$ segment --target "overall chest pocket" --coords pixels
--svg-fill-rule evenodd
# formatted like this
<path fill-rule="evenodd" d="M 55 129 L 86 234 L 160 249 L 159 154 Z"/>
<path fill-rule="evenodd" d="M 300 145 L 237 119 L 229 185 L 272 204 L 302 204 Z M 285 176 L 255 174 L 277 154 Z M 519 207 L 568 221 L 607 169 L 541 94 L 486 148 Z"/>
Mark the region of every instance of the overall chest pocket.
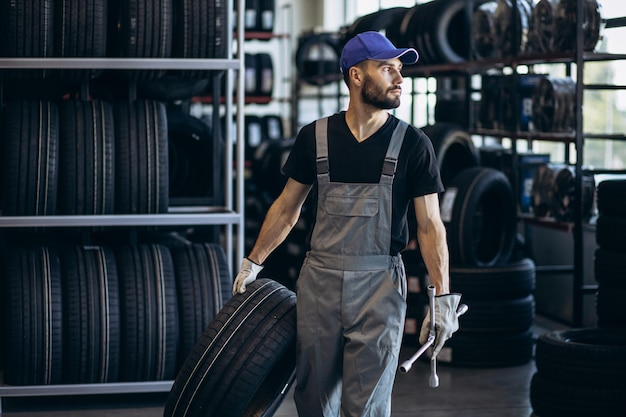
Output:
<path fill-rule="evenodd" d="M 378 212 L 378 199 L 371 197 L 357 197 L 345 196 L 329 195 L 326 199 L 325 207 L 327 212 L 332 215 L 352 217 L 374 217 Z"/>

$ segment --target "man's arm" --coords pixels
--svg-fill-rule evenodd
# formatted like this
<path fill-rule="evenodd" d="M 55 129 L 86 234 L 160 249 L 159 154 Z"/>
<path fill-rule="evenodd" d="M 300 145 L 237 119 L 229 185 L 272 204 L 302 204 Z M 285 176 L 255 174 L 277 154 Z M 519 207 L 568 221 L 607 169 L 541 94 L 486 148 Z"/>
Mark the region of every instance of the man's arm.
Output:
<path fill-rule="evenodd" d="M 264 262 L 274 249 L 282 243 L 298 220 L 302 207 L 311 188 L 311 185 L 303 184 L 289 178 L 283 190 L 280 195 L 271 206 L 265 218 L 255 244 L 247 258 L 260 266 Z"/>
<path fill-rule="evenodd" d="M 450 292 L 449 281 L 449 254 L 447 244 L 445 227 L 441 219 L 440 214 L 438 194 L 434 193 L 419 197 L 414 198 L 414 204 L 417 223 L 417 238 L 421 252 L 432 284 L 435 286 L 437 295 L 447 294 Z"/>

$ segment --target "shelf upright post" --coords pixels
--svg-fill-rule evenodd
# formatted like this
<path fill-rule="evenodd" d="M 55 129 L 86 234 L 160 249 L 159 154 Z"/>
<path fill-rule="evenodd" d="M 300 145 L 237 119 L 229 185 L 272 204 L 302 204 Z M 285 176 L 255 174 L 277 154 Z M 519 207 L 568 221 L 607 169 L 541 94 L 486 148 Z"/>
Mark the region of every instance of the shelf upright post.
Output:
<path fill-rule="evenodd" d="M 583 30 L 584 16 L 584 1 L 577 1 L 576 20 L 576 51 L 575 55 L 576 65 L 576 84 L 575 101 L 576 107 L 575 112 L 576 116 L 575 137 L 576 154 L 575 169 L 575 182 L 574 227 L 573 233 L 574 247 L 573 260 L 574 264 L 573 295 L 573 325 L 580 328 L 583 322 L 584 294 L 584 258 L 582 210 L 582 163 L 584 159 L 583 124 L 583 118 L 582 113 L 583 109 L 584 69 L 584 34 Z"/>

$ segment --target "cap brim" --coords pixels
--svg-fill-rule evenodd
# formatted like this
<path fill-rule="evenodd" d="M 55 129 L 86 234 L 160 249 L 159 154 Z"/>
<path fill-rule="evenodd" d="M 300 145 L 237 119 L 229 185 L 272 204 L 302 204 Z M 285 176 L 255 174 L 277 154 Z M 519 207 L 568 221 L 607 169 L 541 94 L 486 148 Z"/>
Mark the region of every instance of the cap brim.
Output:
<path fill-rule="evenodd" d="M 418 61 L 419 57 L 418 53 L 415 49 L 411 48 L 397 48 L 399 49 L 388 51 L 382 52 L 370 58 L 370 59 L 377 60 L 400 59 L 403 64 L 414 64 Z"/>

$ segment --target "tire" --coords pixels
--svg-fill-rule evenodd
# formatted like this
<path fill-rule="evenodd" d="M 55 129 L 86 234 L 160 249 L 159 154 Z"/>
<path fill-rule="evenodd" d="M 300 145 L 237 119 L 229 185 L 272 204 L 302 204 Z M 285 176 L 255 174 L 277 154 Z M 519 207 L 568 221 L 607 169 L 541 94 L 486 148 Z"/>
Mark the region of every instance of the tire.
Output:
<path fill-rule="evenodd" d="M 231 297 L 232 285 L 232 280 L 225 253 L 221 246 L 215 244 L 206 243 L 202 244 L 192 244 L 171 248 L 177 289 L 180 321 L 180 345 L 178 351 L 179 365 L 184 361 L 203 332 Z"/>
<path fill-rule="evenodd" d="M 471 367 L 482 367 L 489 368 L 515 366 L 527 363 L 532 359 L 533 343 L 532 332 L 528 331 L 517 333 L 468 333 L 460 330 L 450 339 L 437 357 L 440 363 L 456 366 Z"/>
<path fill-rule="evenodd" d="M 120 281 L 121 313 L 124 318 L 122 325 L 120 376 L 120 381 L 157 381 L 170 380 L 175 377 L 177 366 L 177 349 L 179 341 L 179 321 L 175 278 L 171 255 L 168 249 L 162 245 L 146 244 L 145 245 L 121 247 L 116 253 L 117 267 Z"/>
<path fill-rule="evenodd" d="M 620 388 L 582 387 L 565 383 L 548 380 L 538 371 L 532 376 L 530 387 L 530 400 L 534 413 L 542 417 L 587 417 L 591 416 L 614 417 L 620 417 L 624 415 L 624 399 L 626 395 L 626 389 Z"/>
<path fill-rule="evenodd" d="M 150 214 L 167 212 L 169 200 L 168 155 L 167 119 L 164 103 L 153 101 L 135 101 L 130 103 L 119 102 L 114 105 L 115 137 L 115 208 L 116 214 Z"/>
<path fill-rule="evenodd" d="M 138 97 L 145 99 L 169 102 L 180 100 L 188 100 L 195 96 L 202 96 L 210 85 L 210 80 L 206 79 L 194 80 L 187 79 L 181 76 L 168 74 L 157 80 L 146 80 L 137 82 L 137 89 Z"/>
<path fill-rule="evenodd" d="M 172 54 L 173 30 L 173 0 L 109 0 L 109 25 L 108 56 L 112 57 L 135 58 L 171 58 Z M 123 70 L 111 72 L 112 75 L 128 79 L 136 80 L 157 79 L 165 75 L 165 70 Z"/>
<path fill-rule="evenodd" d="M 596 243 L 603 249 L 614 251 L 622 253 L 626 252 L 626 243 L 623 238 L 626 234 L 626 217 L 622 217 L 605 215 L 601 215 L 597 217 L 596 228 Z"/>
<path fill-rule="evenodd" d="M 623 253 L 603 248 L 598 248 L 595 253 L 594 262 L 594 276 L 596 281 L 604 287 L 611 288 L 626 288 L 626 259 Z"/>
<path fill-rule="evenodd" d="M 173 3 L 175 8 L 173 46 L 173 57 L 184 58 L 213 59 L 226 57 L 226 31 L 227 27 L 226 10 L 226 2 L 219 0 L 179 0 Z M 184 71 L 180 73 L 183 78 L 201 79 L 209 77 L 213 74 L 218 74 L 222 71 Z"/>
<path fill-rule="evenodd" d="M 442 198 L 441 203 L 442 220 L 446 226 L 451 265 L 469 265 L 483 267 L 506 264 L 509 260 L 516 237 L 516 205 L 509 181 L 502 172 L 490 168 L 474 167 L 462 171 L 451 181 Z"/>
<path fill-rule="evenodd" d="M 409 9 L 405 7 L 391 7 L 393 8 L 382 9 L 364 16 L 358 18 L 348 27 L 342 43 L 342 49 L 345 43 L 358 34 L 367 31 L 380 31 L 385 30 L 386 33 L 392 25 L 400 20 Z M 396 43 L 391 39 L 390 39 L 396 47 L 400 47 L 405 42 Z"/>
<path fill-rule="evenodd" d="M 59 384 L 62 380 L 63 354 L 63 321 L 60 259 L 55 251 L 43 246 L 30 249 L 19 249 L 14 251 L 7 258 L 6 290 L 7 313 L 5 325 L 6 333 L 2 338 L 7 347 L 5 351 L 10 360 L 6 360 L 3 382 L 9 385 L 38 385 Z"/>
<path fill-rule="evenodd" d="M 422 131 L 429 137 L 433 145 L 438 162 L 440 174 L 445 188 L 457 174 L 465 169 L 479 166 L 480 162 L 479 158 L 479 154 L 470 136 L 464 128 L 457 124 L 444 122 L 422 127 Z"/>
<path fill-rule="evenodd" d="M 518 261 L 509 263 L 505 265 L 490 267 L 450 266 L 450 283 L 452 291 L 460 293 L 473 300 L 506 300 L 524 297 L 532 293 L 535 288 L 535 264 L 531 259 L 527 258 Z"/>
<path fill-rule="evenodd" d="M 252 161 L 252 170 L 255 183 L 259 190 L 266 192 L 274 199 L 278 197 L 287 181 L 287 178 L 281 170 L 294 144 L 295 139 L 286 139 L 278 141 L 265 141 L 257 148 Z"/>
<path fill-rule="evenodd" d="M 597 189 L 597 205 L 599 213 L 603 215 L 625 216 L 626 210 L 626 180 L 604 180 L 599 183 Z"/>
<path fill-rule="evenodd" d="M 175 380 L 165 405 L 164 417 L 201 416 L 239 417 L 244 416 L 271 417 L 278 408 L 295 377 L 296 298 L 294 293 L 276 282 L 268 279 L 258 279 L 247 286 L 247 291 L 231 298 L 206 330 L 187 358 Z"/>
<path fill-rule="evenodd" d="M 210 127 L 203 121 L 181 110 L 169 110 L 167 114 L 168 144 L 168 155 L 169 173 L 168 177 L 170 198 L 184 197 L 189 198 L 199 198 L 213 196 L 216 191 L 216 184 L 221 184 L 220 180 L 222 168 L 220 162 L 222 160 L 223 144 L 221 140 L 214 137 Z M 214 141 L 218 141 L 217 145 Z"/>
<path fill-rule="evenodd" d="M 98 58 L 106 56 L 107 6 L 107 1 L 95 0 L 55 0 L 54 24 L 55 28 L 55 55 L 63 58 L 78 57 L 89 57 Z M 59 77 L 70 81 L 86 81 L 99 75 L 102 70 L 94 69 L 82 70 L 68 69 L 58 70 Z"/>
<path fill-rule="evenodd" d="M 340 71 L 339 58 L 341 54 L 341 41 L 337 35 L 333 33 L 319 33 L 300 37 L 295 57 L 298 73 L 298 77 L 310 85 L 323 86 L 338 80 L 341 75 Z"/>
<path fill-rule="evenodd" d="M 90 215 L 113 214 L 115 193 L 114 186 L 114 136 L 113 111 L 110 104 L 100 101 L 74 101 L 68 100 L 61 103 L 60 114 L 61 122 L 59 146 L 59 213 L 66 215 Z"/>
<path fill-rule="evenodd" d="M 603 285 L 600 285 L 596 295 L 596 311 L 598 318 L 598 327 L 609 329 L 613 329 L 624 332 L 626 329 L 626 313 L 622 306 L 623 301 L 626 296 L 626 288 L 614 288 Z"/>
<path fill-rule="evenodd" d="M 62 254 L 64 321 L 63 341 L 64 357 L 63 383 L 72 384 L 117 382 L 119 373 L 121 324 L 119 301 L 119 285 L 115 257 L 110 249 L 102 247 L 73 247 Z"/>
<path fill-rule="evenodd" d="M 1 1 L 0 7 L 0 57 L 50 58 L 54 56 L 54 0 L 23 0 L 21 1 Z M 46 69 L 20 69 L 18 70 L 3 70 L 3 75 L 9 79 L 16 79 L 25 80 L 50 78 L 54 70 Z"/>
<path fill-rule="evenodd" d="M 3 161 L 2 214 L 6 216 L 55 215 L 57 208 L 58 174 L 59 111 L 56 103 L 48 101 L 18 101 L 7 104 L 4 113 L 4 136 L 2 157 Z"/>
<path fill-rule="evenodd" d="M 624 377 L 626 373 L 626 333 L 618 330 L 608 330 L 592 328 L 575 329 L 552 331 L 542 334 L 537 340 L 535 360 L 538 371 L 543 378 L 566 384 L 599 388 L 619 387 L 626 388 Z"/>
<path fill-rule="evenodd" d="M 535 312 L 535 302 L 532 294 L 518 299 L 506 300 L 483 300 L 481 301 L 473 300 L 463 294 L 465 302 L 471 307 L 466 314 L 459 318 L 460 326 L 465 333 L 480 333 L 484 335 L 489 332 L 508 333 L 527 331 L 533 324 Z"/>

